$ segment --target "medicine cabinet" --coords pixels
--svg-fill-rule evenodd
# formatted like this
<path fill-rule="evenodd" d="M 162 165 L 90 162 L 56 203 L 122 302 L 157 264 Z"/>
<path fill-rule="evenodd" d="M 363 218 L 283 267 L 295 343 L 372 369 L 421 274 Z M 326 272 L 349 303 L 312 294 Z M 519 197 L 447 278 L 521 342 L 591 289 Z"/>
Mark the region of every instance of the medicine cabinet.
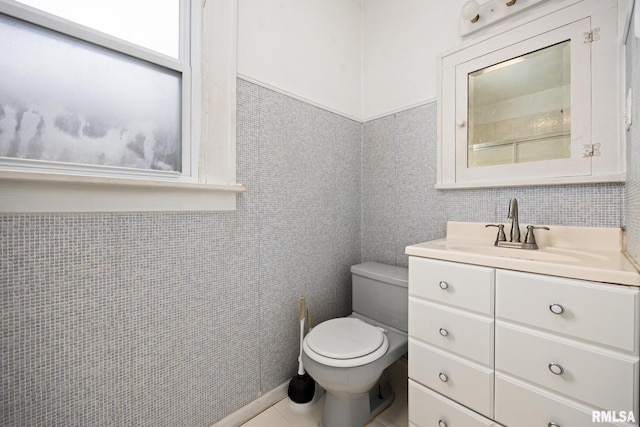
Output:
<path fill-rule="evenodd" d="M 618 34 L 617 0 L 578 1 L 557 11 L 549 9 L 496 35 L 489 35 L 463 44 L 440 58 L 440 84 L 438 102 L 438 188 L 454 188 L 623 181 L 625 164 L 622 124 L 623 47 Z"/>

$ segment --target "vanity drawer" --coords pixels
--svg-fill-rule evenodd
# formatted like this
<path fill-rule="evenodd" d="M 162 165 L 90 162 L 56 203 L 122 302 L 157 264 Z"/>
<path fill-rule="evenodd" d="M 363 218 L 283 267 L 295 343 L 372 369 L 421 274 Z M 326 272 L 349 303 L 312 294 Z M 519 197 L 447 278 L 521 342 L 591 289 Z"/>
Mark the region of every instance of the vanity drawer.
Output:
<path fill-rule="evenodd" d="M 409 420 L 411 424 L 420 427 L 480 427 L 499 426 L 492 421 L 437 393 L 409 379 L 408 401 L 409 409 Z"/>
<path fill-rule="evenodd" d="M 638 354 L 638 311 L 639 291 L 625 286 L 608 285 L 578 280 L 501 270 L 496 271 L 496 318 L 519 322 L 548 330 L 610 346 Z"/>
<path fill-rule="evenodd" d="M 495 393 L 496 397 L 495 414 L 495 419 L 508 426 L 529 427 L 547 426 L 555 424 L 560 427 L 581 426 L 587 426 L 592 425 L 592 413 L 593 409 L 530 385 L 516 379 L 496 373 L 495 380 Z M 598 423 L 597 425 L 603 425 L 612 426 L 613 424 Z"/>
<path fill-rule="evenodd" d="M 493 268 L 484 267 L 413 257 L 409 257 L 409 294 L 436 302 L 491 315 L 493 314 L 493 296 L 495 272 Z"/>
<path fill-rule="evenodd" d="M 443 306 L 409 296 L 409 330 L 410 336 L 451 352 L 467 357 L 487 366 L 493 366 L 493 340 L 494 322 L 492 317 L 483 316 Z"/>
<path fill-rule="evenodd" d="M 493 370 L 471 362 L 449 353 L 418 341 L 409 337 L 409 355 L 408 372 L 410 378 L 488 417 L 493 417 Z"/>
<path fill-rule="evenodd" d="M 632 409 L 638 410 L 637 394 L 639 373 L 637 357 L 591 346 L 587 346 L 562 338 L 557 338 L 544 333 L 496 321 L 495 354 L 495 368 L 497 372 L 510 374 L 530 382 L 605 410 L 628 411 Z"/>

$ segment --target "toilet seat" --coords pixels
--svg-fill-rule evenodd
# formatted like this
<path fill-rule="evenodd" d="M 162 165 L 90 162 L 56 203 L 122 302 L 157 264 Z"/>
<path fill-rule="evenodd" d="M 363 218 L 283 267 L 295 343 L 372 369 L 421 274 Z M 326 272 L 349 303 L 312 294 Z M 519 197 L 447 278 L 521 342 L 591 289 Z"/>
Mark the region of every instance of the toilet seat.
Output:
<path fill-rule="evenodd" d="M 371 325 L 357 318 L 348 317 L 328 320 L 315 327 L 304 339 L 303 346 L 305 353 L 312 359 L 327 366 L 338 367 L 351 367 L 360 366 L 375 361 L 387 352 L 389 344 L 386 334 L 379 328 Z"/>

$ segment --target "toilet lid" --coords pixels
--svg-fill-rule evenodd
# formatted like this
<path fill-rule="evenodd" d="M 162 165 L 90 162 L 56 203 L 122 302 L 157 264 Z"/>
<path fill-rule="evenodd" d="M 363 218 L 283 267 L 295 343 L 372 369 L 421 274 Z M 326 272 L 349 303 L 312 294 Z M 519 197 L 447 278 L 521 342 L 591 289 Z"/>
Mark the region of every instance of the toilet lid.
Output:
<path fill-rule="evenodd" d="M 316 353 L 323 356 L 334 359 L 349 359 L 358 358 L 369 354 L 377 350 L 384 343 L 384 333 L 378 328 L 368 324 L 356 318 L 338 318 L 323 322 L 316 326 L 307 336 L 305 341 L 310 349 Z"/>

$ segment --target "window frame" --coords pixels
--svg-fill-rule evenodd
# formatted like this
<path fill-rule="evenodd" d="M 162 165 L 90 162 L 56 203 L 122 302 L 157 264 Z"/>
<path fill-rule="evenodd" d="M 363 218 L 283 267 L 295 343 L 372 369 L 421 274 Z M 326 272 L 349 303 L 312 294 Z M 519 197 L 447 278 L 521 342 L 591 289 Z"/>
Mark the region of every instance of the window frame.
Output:
<path fill-rule="evenodd" d="M 237 15 L 237 0 L 180 0 L 181 20 L 181 42 L 179 60 L 69 21 L 12 0 L 0 0 L 0 13 L 123 53 L 182 73 L 182 138 L 183 143 L 182 172 L 149 171 L 126 168 L 106 168 L 90 165 L 73 166 L 61 164 L 20 161 L 18 166 L 0 165 L 0 212 L 127 211 L 235 210 L 235 193 L 247 190 L 235 180 L 235 139 Z"/>

